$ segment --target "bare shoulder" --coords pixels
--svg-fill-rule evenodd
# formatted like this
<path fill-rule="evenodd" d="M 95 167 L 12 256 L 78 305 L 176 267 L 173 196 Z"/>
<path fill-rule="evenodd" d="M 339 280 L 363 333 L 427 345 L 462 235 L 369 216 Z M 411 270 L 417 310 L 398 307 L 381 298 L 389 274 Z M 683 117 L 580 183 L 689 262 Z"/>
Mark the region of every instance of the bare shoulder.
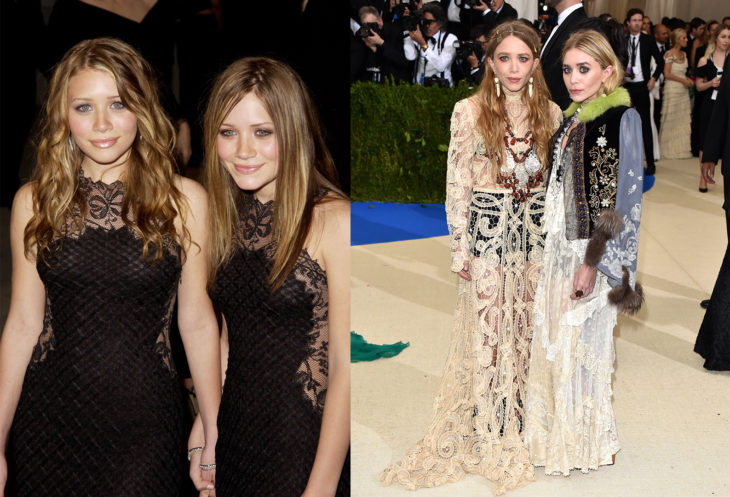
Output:
<path fill-rule="evenodd" d="M 698 68 L 707 65 L 708 61 L 707 57 L 704 56 L 700 58 L 698 63 L 697 66 Z"/>
<path fill-rule="evenodd" d="M 19 221 L 23 220 L 27 221 L 33 214 L 33 204 L 34 200 L 33 198 L 35 190 L 35 182 L 29 182 L 20 187 L 15 196 L 12 207 L 11 216 L 12 221 Z"/>
<path fill-rule="evenodd" d="M 314 222 L 322 228 L 323 236 L 325 239 L 328 235 L 346 230 L 348 238 L 349 237 L 350 221 L 350 201 L 332 193 L 328 193 L 326 197 L 316 204 L 314 208 Z"/>
<path fill-rule="evenodd" d="M 175 175 L 175 185 L 191 205 L 191 207 L 194 206 L 207 203 L 207 193 L 204 187 L 196 181 L 179 175 Z"/>

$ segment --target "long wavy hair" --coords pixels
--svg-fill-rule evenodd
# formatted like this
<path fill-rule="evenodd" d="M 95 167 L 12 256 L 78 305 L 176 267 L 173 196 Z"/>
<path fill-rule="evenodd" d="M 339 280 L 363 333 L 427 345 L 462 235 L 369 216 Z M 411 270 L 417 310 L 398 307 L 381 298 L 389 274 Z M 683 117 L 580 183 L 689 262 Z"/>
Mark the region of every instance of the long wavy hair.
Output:
<path fill-rule="evenodd" d="M 487 155 L 503 165 L 505 159 L 505 148 L 503 144 L 504 128 L 505 92 L 497 96 L 494 80 L 495 74 L 485 58 L 485 75 L 476 94 L 479 109 L 476 127 L 484 139 Z M 539 64 L 533 72 L 533 96 L 529 97 L 525 88 L 522 98 L 528 109 L 527 120 L 535 141 L 535 151 L 544 168 L 548 160 L 548 143 L 552 134 L 549 102 L 550 94 Z M 486 58 L 493 59 L 497 47 L 506 37 L 513 36 L 524 42 L 529 48 L 533 58 L 538 58 L 541 45 L 539 36 L 533 28 L 522 21 L 510 21 L 499 25 L 491 31 L 485 47 Z"/>
<path fill-rule="evenodd" d="M 121 102 L 137 119 L 138 133 L 132 145 L 126 169 L 122 176 L 125 190 L 121 211 L 122 221 L 137 233 L 143 242 L 142 256 L 145 260 L 158 261 L 162 256 L 164 247 L 170 240 L 184 250 L 189 234 L 184 226 L 188 208 L 184 197 L 174 183 L 174 130 L 159 101 L 155 75 L 149 64 L 131 47 L 120 40 L 109 38 L 99 38 L 80 42 L 69 50 L 53 71 L 43 109 L 36 167 L 32 175 L 34 215 L 25 228 L 24 239 L 25 253 L 29 254 L 35 244 L 42 260 L 47 263 L 52 241 L 65 238 L 70 233 L 81 229 L 88 207 L 83 192 L 78 188 L 83 152 L 73 145 L 68 118 L 68 88 L 70 79 L 84 69 L 92 69 L 108 73 L 116 83 Z M 175 229 L 175 220 L 179 214 L 183 222 L 182 237 Z M 156 249 L 150 260 L 150 247 Z"/>
<path fill-rule="evenodd" d="M 606 36 L 600 32 L 592 29 L 583 29 L 575 32 L 569 37 L 564 46 L 561 56 L 561 61 L 568 51 L 574 48 L 580 50 L 590 56 L 598 63 L 603 71 L 609 66 L 613 66 L 613 70 L 603 85 L 602 91 L 609 94 L 622 84 L 624 77 L 624 72 L 620 61 Z"/>
<path fill-rule="evenodd" d="M 214 282 L 217 271 L 229 261 L 235 249 L 233 241 L 240 223 L 239 208 L 246 198 L 247 193 L 240 190 L 218 156 L 216 144 L 221 125 L 236 104 L 252 91 L 260 100 L 273 122 L 278 150 L 278 171 L 276 180 L 272 227 L 276 247 L 269 276 L 270 289 L 272 293 L 278 290 L 293 267 L 304 246 L 312 224 L 314 205 L 323 200 L 322 191 L 331 192 L 342 199 L 347 197 L 338 189 L 334 164 L 326 147 L 314 105 L 301 78 L 285 63 L 265 57 L 247 57 L 234 62 L 217 78 L 213 87 L 204 119 L 204 139 L 206 154 L 206 184 L 209 193 L 210 231 L 210 286 Z"/>

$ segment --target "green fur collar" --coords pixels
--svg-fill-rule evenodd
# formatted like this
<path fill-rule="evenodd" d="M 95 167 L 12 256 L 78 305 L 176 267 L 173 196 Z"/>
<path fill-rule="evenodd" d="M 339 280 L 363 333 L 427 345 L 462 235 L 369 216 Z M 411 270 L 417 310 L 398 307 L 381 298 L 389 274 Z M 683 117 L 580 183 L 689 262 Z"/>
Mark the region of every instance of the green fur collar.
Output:
<path fill-rule="evenodd" d="M 618 87 L 613 92 L 595 98 L 581 107 L 581 104 L 582 103 L 574 102 L 563 112 L 565 118 L 572 116 L 580 107 L 580 113 L 578 116 L 578 121 L 583 123 L 592 121 L 611 108 L 622 106 L 631 106 L 631 101 L 628 91 L 622 87 Z"/>

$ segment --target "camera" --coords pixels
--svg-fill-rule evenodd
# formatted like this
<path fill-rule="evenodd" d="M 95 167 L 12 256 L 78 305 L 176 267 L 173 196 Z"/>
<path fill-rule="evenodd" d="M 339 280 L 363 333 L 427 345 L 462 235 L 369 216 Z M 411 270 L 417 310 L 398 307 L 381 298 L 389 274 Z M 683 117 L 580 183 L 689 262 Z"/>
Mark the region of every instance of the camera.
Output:
<path fill-rule="evenodd" d="M 415 31 L 419 26 L 421 33 L 425 33 L 427 27 L 424 16 L 422 11 L 416 10 L 417 11 L 412 11 L 411 15 L 407 16 L 403 18 L 403 29 L 409 31 Z"/>
<path fill-rule="evenodd" d="M 379 26 L 377 22 L 370 22 L 368 23 L 363 23 L 355 34 L 356 38 L 363 39 L 374 35 L 372 33 L 378 33 L 379 29 Z"/>
<path fill-rule="evenodd" d="M 466 59 L 473 52 L 478 60 L 480 60 L 484 54 L 483 48 L 481 43 L 477 41 L 473 40 L 461 40 L 454 42 L 453 46 L 456 50 L 456 57 L 460 59 Z"/>
<path fill-rule="evenodd" d="M 410 2 L 400 3 L 394 6 L 391 11 L 393 16 L 394 20 L 398 19 L 402 19 L 409 16 L 404 15 L 407 8 L 410 14 L 414 13 L 418 9 L 415 2 L 409 1 Z"/>
<path fill-rule="evenodd" d="M 423 86 L 428 87 L 433 86 L 437 86 L 441 88 L 446 88 L 450 87 L 450 83 L 448 79 L 433 75 L 434 76 L 425 77 L 423 80 Z"/>
<path fill-rule="evenodd" d="M 463 6 L 468 6 L 466 7 L 472 8 L 481 4 L 480 0 L 463 0 Z M 484 2 L 484 3 L 488 3 L 488 0 Z"/>

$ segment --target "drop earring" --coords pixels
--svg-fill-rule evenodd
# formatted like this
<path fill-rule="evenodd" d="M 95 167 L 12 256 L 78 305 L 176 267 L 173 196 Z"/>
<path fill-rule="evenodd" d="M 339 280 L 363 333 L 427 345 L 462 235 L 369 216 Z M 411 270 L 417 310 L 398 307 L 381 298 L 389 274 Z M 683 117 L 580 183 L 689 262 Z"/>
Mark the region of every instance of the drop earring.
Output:
<path fill-rule="evenodd" d="M 68 140 L 69 146 L 72 152 L 73 150 L 74 152 L 74 146 L 73 141 L 71 135 L 69 135 Z"/>
<path fill-rule="evenodd" d="M 528 84 L 528 95 L 531 99 L 533 96 L 533 78 L 532 75 L 529 79 Z"/>
<path fill-rule="evenodd" d="M 497 97 L 500 97 L 501 90 L 499 78 L 495 76 L 494 79 L 495 84 L 496 92 Z"/>

